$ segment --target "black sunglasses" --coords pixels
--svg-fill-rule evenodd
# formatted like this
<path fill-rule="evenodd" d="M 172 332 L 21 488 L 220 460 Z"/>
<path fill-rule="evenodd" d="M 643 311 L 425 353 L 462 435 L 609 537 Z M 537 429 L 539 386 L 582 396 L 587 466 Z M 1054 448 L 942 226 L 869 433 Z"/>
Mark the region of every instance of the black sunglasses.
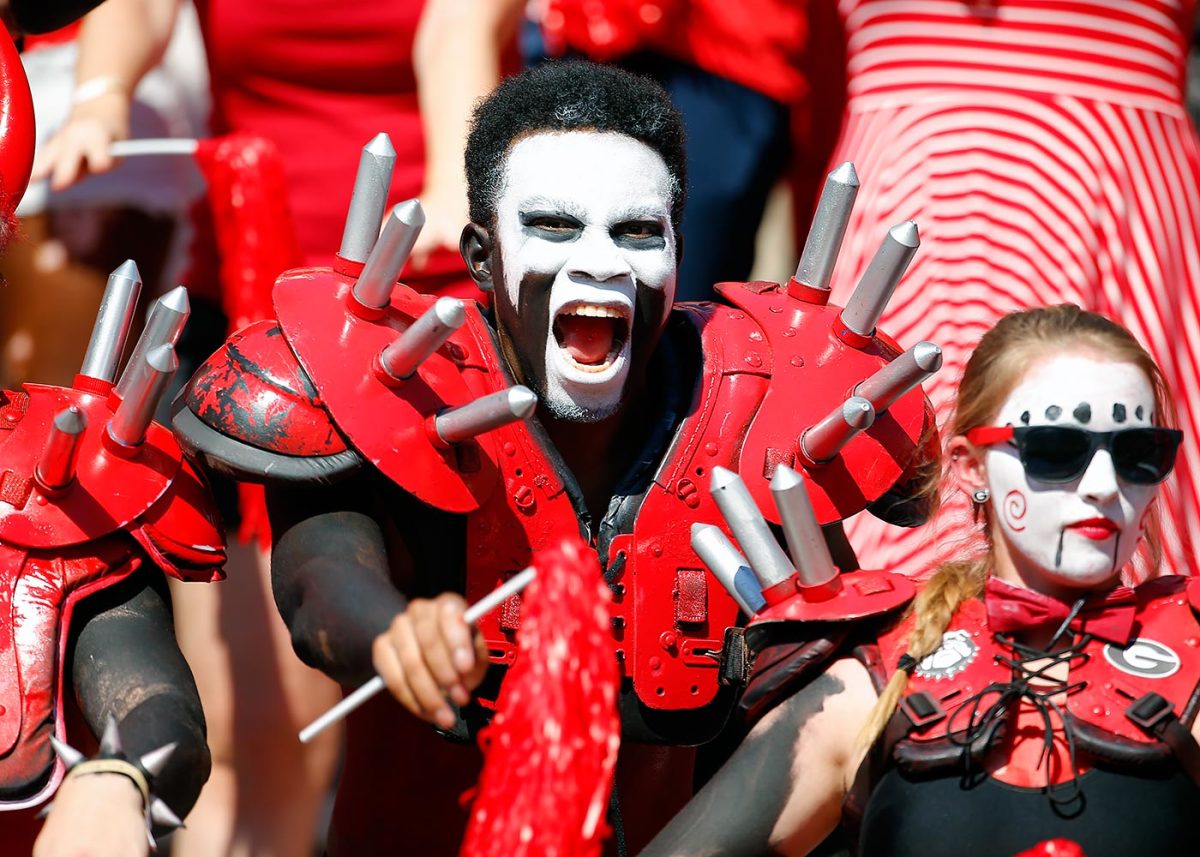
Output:
<path fill-rule="evenodd" d="M 1130 428 L 1113 431 L 1094 431 L 1074 426 L 1039 425 L 1029 426 L 979 427 L 968 431 L 965 436 L 973 444 L 984 446 L 1010 441 L 1015 445 L 1027 476 L 1042 482 L 1056 484 L 1072 482 L 1085 473 L 1097 449 L 1104 448 L 1110 453 L 1117 476 L 1126 482 L 1146 485 L 1159 483 L 1168 476 L 1174 465 L 1182 434 L 1179 430 L 1156 427 Z"/>

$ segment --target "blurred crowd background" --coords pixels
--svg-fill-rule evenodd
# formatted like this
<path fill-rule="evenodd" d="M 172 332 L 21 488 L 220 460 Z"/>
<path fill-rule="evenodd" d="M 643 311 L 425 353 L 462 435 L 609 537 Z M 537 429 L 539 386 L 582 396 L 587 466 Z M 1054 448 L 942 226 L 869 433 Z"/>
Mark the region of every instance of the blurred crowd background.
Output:
<path fill-rule="evenodd" d="M 467 218 L 461 146 L 471 105 L 504 74 L 551 57 L 576 56 L 617 63 L 660 80 L 682 111 L 688 130 L 689 203 L 685 215 L 681 299 L 711 299 L 716 281 L 758 279 L 783 282 L 792 274 L 821 183 L 836 159 L 856 157 L 868 112 L 861 108 L 847 132 L 847 98 L 871 98 L 873 164 L 900 158 L 908 142 L 878 125 L 906 105 L 903 74 L 880 86 L 870 76 L 908 62 L 917 26 L 946 83 L 968 87 L 953 52 L 932 38 L 939 32 L 1010 24 L 1028 59 L 1052 41 L 1065 50 L 1060 61 L 1096 65 L 1086 52 L 1112 56 L 1113 105 L 1136 113 L 1178 117 L 1179 125 L 1148 131 L 1183 141 L 1185 167 L 1144 181 L 1187 188 L 1177 233 L 1194 235 L 1197 225 L 1195 138 L 1183 111 L 1184 56 L 1198 36 L 1191 2 L 1041 3 L 1043 18 L 1021 19 L 1022 0 L 405 0 L 358 4 L 330 0 L 108 0 L 79 24 L 22 42 L 37 113 L 39 158 L 34 181 L 19 210 L 20 234 L 0 263 L 0 384 L 9 389 L 27 381 L 69 385 L 81 359 L 108 273 L 129 257 L 141 267 L 146 305 L 179 282 L 189 286 L 193 311 L 180 379 L 224 339 L 228 324 L 215 231 L 206 214 L 211 195 L 192 156 L 140 155 L 109 163 L 108 145 L 123 138 L 195 138 L 239 134 L 264 139 L 280 162 L 288 191 L 266 213 L 295 231 L 297 263 L 328 264 L 336 253 L 360 148 L 381 130 L 389 133 L 398 155 L 391 202 L 420 195 L 429 221 L 405 281 L 422 290 L 474 295 L 457 256 L 458 235 Z M 174 587 L 178 632 L 205 701 L 215 772 L 188 824 L 171 845 L 175 855 L 305 855 L 320 852 L 322 817 L 339 759 L 336 733 L 302 751 L 294 732 L 338 697 L 328 680 L 298 663 L 271 600 L 262 539 L 232 550 L 228 581 L 219 587 Z M 1136 236 L 1162 264 L 1156 279 L 1186 296 L 1194 286 L 1196 244 Z M 867 231 L 843 263 L 843 294 L 883 236 L 871 217 L 934 217 L 917 207 L 876 201 L 856 222 Z M 1035 112 L 993 101 L 1005 86 L 1059 99 L 1057 88 L 1009 81 L 993 68 L 967 103 L 1009 118 L 1014 129 Z M 1186 105 L 1194 117 L 1200 109 L 1200 59 L 1187 60 Z M 1151 284 L 1138 313 L 1165 315 Z M 991 309 L 994 318 L 1026 299 L 1009 291 Z M 1110 288 L 1101 274 L 1079 275 L 1098 295 Z M 952 344 L 966 350 L 986 325 L 980 322 Z M 1053 61 L 1045 69 L 1077 84 L 1081 76 Z M 916 547 L 881 555 L 897 563 L 915 561 Z M 1064 144 L 1086 152 L 1089 144 L 1063 131 Z M 1161 363 L 1163 346 L 1152 330 L 1145 337 Z M 917 324 L 903 342 L 936 333 Z M 1136 93 L 1121 80 L 1154 78 Z M 850 530 L 857 548 L 876 536 Z M 865 190 L 881 176 L 860 168 Z M 1062 285 L 1062 300 L 1080 300 L 1073 286 Z M 1081 100 L 1107 103 L 1105 96 L 1082 92 Z M 1107 35 L 1121 43 L 1110 52 L 1100 44 Z M 1100 21 L 1118 8 L 1110 33 Z"/>

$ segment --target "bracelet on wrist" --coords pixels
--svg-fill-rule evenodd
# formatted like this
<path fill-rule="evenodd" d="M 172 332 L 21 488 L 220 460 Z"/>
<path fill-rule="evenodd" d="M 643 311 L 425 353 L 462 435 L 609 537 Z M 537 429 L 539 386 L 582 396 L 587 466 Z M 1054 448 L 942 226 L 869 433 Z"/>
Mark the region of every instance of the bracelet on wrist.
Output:
<path fill-rule="evenodd" d="M 111 93 L 121 93 L 125 91 L 119 79 L 112 76 L 99 76 L 78 84 L 72 96 L 72 105 L 77 106 Z"/>
<path fill-rule="evenodd" d="M 142 755 L 135 760 L 126 755 L 123 749 L 116 720 L 110 715 L 102 737 L 98 755 L 89 760 L 79 751 L 53 736 L 49 739 L 57 755 L 67 768 L 65 780 L 94 774 L 107 773 L 119 774 L 128 778 L 141 794 L 147 834 L 152 850 L 157 846 L 151 830 L 156 824 L 170 831 L 182 826 L 182 822 L 166 803 L 154 793 L 154 779 L 165 767 L 176 746 L 172 743 Z"/>

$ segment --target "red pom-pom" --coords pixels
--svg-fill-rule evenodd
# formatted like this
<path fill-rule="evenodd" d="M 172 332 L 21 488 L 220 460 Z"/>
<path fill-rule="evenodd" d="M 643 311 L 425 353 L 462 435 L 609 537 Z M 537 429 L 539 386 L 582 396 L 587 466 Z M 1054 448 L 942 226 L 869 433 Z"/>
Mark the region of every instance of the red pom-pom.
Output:
<path fill-rule="evenodd" d="M 233 134 L 200 141 L 195 158 L 207 181 L 217 244 L 221 259 L 220 278 L 226 313 L 234 330 L 273 316 L 271 297 L 275 279 L 285 271 L 298 265 L 300 257 L 291 216 L 287 203 L 287 187 L 279 154 L 273 143 L 261 138 L 244 134 Z"/>
<path fill-rule="evenodd" d="M 493 722 L 479 737 L 486 759 L 462 852 L 465 857 L 598 857 L 608 831 L 606 812 L 620 740 L 617 701 L 619 675 L 609 642 L 610 594 L 602 579 L 595 554 L 576 540 L 536 557 L 538 573 L 522 598 L 517 660 L 504 681 Z"/>
<path fill-rule="evenodd" d="M 1087 857 L 1079 845 L 1071 841 L 1059 838 L 1043 842 L 1026 851 L 1022 852 L 1015 857 Z"/>

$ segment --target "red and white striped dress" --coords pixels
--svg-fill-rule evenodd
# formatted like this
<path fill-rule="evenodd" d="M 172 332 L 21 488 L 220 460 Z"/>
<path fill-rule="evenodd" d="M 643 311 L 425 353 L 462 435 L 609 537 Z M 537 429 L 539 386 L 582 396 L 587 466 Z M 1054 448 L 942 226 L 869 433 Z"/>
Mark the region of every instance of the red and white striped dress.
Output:
<path fill-rule="evenodd" d="M 921 228 L 922 246 L 880 325 L 905 345 L 928 338 L 945 348 L 945 366 L 927 389 L 943 420 L 970 349 L 1001 315 L 1013 309 L 1070 301 L 1125 324 L 1157 359 L 1176 398 L 1186 440 L 1166 497 L 1168 570 L 1191 571 L 1196 564 L 1187 543 L 1200 544 L 1200 322 L 1200 146 L 1183 106 L 1184 71 L 1194 0 L 838 0 L 848 39 L 849 102 L 835 162 L 854 160 L 863 184 L 834 283 L 834 301 L 844 302 L 890 225 L 913 218 Z M 960 548 L 961 526 L 942 521 L 936 526 L 905 532 L 861 514 L 846 527 L 864 565 L 917 573 Z"/>

